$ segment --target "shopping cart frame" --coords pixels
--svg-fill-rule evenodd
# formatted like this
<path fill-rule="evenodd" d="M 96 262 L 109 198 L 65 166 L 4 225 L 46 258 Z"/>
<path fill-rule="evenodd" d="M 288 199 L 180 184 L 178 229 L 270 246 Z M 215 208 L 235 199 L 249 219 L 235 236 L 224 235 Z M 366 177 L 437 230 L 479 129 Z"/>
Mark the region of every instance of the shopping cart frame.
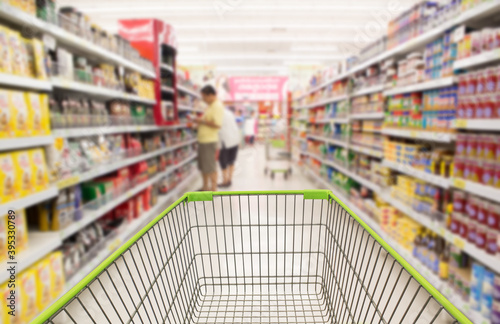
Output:
<path fill-rule="evenodd" d="M 221 196 L 234 196 L 243 195 L 247 196 L 258 195 L 303 195 L 304 200 L 333 200 L 337 203 L 369 233 L 373 239 L 405 269 L 442 307 L 460 323 L 467 324 L 473 323 L 463 314 L 434 287 L 403 258 L 370 227 L 329 190 L 285 190 L 283 191 L 245 191 L 223 192 L 190 192 L 186 193 L 173 204 L 166 209 L 157 217 L 119 248 L 76 285 L 35 319 L 32 323 L 39 324 L 44 323 L 57 313 L 67 304 L 71 301 L 85 288 L 90 284 L 114 262 L 164 217 L 177 206 L 185 202 L 202 202 L 213 201 L 214 197 Z"/>

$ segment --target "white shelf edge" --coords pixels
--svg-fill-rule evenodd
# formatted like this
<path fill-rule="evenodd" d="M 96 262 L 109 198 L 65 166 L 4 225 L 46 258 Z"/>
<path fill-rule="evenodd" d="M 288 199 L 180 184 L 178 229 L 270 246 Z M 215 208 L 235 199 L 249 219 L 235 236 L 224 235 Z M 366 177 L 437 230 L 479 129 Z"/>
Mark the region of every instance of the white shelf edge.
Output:
<path fill-rule="evenodd" d="M 445 78 L 437 79 L 406 86 L 398 87 L 392 89 L 386 90 L 383 93 L 385 97 L 400 94 L 415 92 L 419 92 L 428 90 L 441 88 L 451 86 L 457 83 L 457 77 L 447 77 Z"/>
<path fill-rule="evenodd" d="M 447 143 L 453 142 L 455 139 L 455 134 L 451 133 L 442 132 L 424 131 L 412 130 L 389 128 L 382 129 L 382 134 L 397 137 L 401 137 L 405 138 L 425 140 L 429 141 Z"/>
<path fill-rule="evenodd" d="M 80 175 L 73 176 L 68 179 L 63 179 L 58 182 L 57 186 L 61 189 L 76 185 L 76 184 L 90 180 L 102 175 L 112 172 L 116 170 L 157 156 L 174 150 L 181 147 L 193 144 L 198 140 L 192 139 L 181 143 L 152 152 L 151 152 L 134 157 L 122 160 L 108 165 L 104 165 L 99 167 L 94 170 L 88 171 Z"/>
<path fill-rule="evenodd" d="M 27 148 L 42 146 L 51 145 L 54 141 L 54 137 L 50 135 L 45 136 L 29 137 L 14 138 L 10 138 L 0 139 L 0 152 L 2 151 L 17 150 Z"/>
<path fill-rule="evenodd" d="M 166 127 L 159 126 L 153 125 L 133 125 L 129 126 L 111 126 L 89 127 L 76 128 L 56 129 L 52 130 L 53 136 L 56 137 L 68 138 L 79 137 L 83 137 L 97 135 L 138 132 L 160 131 L 166 129 Z"/>
<path fill-rule="evenodd" d="M 382 84 L 383 85 L 378 85 L 370 87 L 365 88 L 358 91 L 354 92 L 351 94 L 351 98 L 354 97 L 371 94 L 381 92 L 383 92 L 385 88 L 386 87 Z"/>
<path fill-rule="evenodd" d="M 0 216 L 6 215 L 10 209 L 15 211 L 26 208 L 55 197 L 58 195 L 57 187 L 53 186 L 47 189 L 19 199 L 4 203 L 0 205 Z"/>
<path fill-rule="evenodd" d="M 486 64 L 492 63 L 500 61 L 500 49 L 496 49 L 489 51 L 483 52 L 477 55 L 455 61 L 453 65 L 453 69 L 456 70 L 471 68 L 481 65 Z"/>
<path fill-rule="evenodd" d="M 161 63 L 160 66 L 161 69 L 169 72 L 173 73 L 174 71 L 173 67 L 170 65 L 165 63 Z"/>
<path fill-rule="evenodd" d="M 349 149 L 354 151 L 368 155 L 374 157 L 378 158 L 382 158 L 384 154 L 383 151 L 379 151 L 374 149 L 364 147 L 359 145 L 353 144 L 352 143 L 349 145 Z"/>
<path fill-rule="evenodd" d="M 19 76 L 11 74 L 0 73 L 0 85 L 4 85 L 10 87 L 26 89 L 30 90 L 47 91 L 52 91 L 52 83 L 48 80 L 42 80 L 34 78 L 26 77 Z"/>
<path fill-rule="evenodd" d="M 459 129 L 479 130 L 496 131 L 500 131 L 500 119 L 457 119 L 452 123 L 452 128 Z"/>
<path fill-rule="evenodd" d="M 310 138 L 321 141 L 327 142 L 334 145 L 340 146 L 346 148 L 348 147 L 348 143 L 347 141 L 343 141 L 338 139 L 330 138 L 322 136 L 308 134 L 307 137 Z"/>
<path fill-rule="evenodd" d="M 315 120 L 312 122 L 310 123 L 317 124 L 336 123 L 340 124 L 344 124 L 349 123 L 349 118 L 345 117 L 347 118 L 329 118 L 325 119 Z"/>
<path fill-rule="evenodd" d="M 314 103 L 312 103 L 296 107 L 293 108 L 297 110 L 300 109 L 309 109 L 314 108 L 325 105 L 331 103 L 347 100 L 348 96 L 347 94 L 342 94 L 344 95 L 340 95 L 324 99 L 322 99 Z"/>
<path fill-rule="evenodd" d="M 196 92 L 193 90 L 181 85 L 177 85 L 177 90 L 181 90 L 180 91 L 188 94 L 197 98 L 200 98 L 200 95 Z"/>
<path fill-rule="evenodd" d="M 320 90 L 325 87 L 337 81 L 339 81 L 349 76 L 351 72 L 347 72 L 336 76 L 324 82 L 319 85 L 315 86 L 307 91 L 305 93 L 298 97 L 293 99 L 294 100 L 299 100 L 315 92 Z"/>
<path fill-rule="evenodd" d="M 453 178 L 451 181 L 452 186 L 456 188 L 473 194 L 496 202 L 500 202 L 500 190 L 493 187 L 478 183 L 458 178 Z"/>
<path fill-rule="evenodd" d="M 364 113 L 352 114 L 348 116 L 350 117 L 348 118 L 357 120 L 368 119 L 381 119 L 385 117 L 385 113 L 383 112 L 373 112 L 369 113 Z"/>
<path fill-rule="evenodd" d="M 122 99 L 148 104 L 155 104 L 156 100 L 139 97 L 139 96 L 107 88 L 75 81 L 62 79 L 57 77 L 52 77 L 51 81 L 54 88 L 73 91 L 103 98 L 112 99 Z"/>
<path fill-rule="evenodd" d="M 391 169 L 419 179 L 435 185 L 445 189 L 448 189 L 450 186 L 450 180 L 446 178 L 439 176 L 430 174 L 426 172 L 418 170 L 410 166 L 395 162 L 384 159 L 382 164 L 387 167 Z"/>
<path fill-rule="evenodd" d="M 162 87 L 161 85 L 161 89 L 163 92 L 170 93 L 174 93 L 174 89 L 171 87 L 163 85 Z"/>
<path fill-rule="evenodd" d="M 183 111 L 187 111 L 200 112 L 204 112 L 200 109 L 197 109 L 191 106 L 180 104 L 178 104 L 177 109 L 178 107 L 178 110 Z"/>

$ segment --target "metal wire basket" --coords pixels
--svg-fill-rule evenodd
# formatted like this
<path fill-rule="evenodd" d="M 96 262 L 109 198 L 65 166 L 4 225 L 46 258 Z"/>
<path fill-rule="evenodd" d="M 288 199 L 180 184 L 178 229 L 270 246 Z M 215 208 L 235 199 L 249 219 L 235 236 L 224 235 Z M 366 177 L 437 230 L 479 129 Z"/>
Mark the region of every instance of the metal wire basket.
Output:
<path fill-rule="evenodd" d="M 58 301 L 36 319 L 33 323 L 426 323 L 472 323 L 461 313 L 374 232 L 328 190 L 306 190 L 302 191 L 199 193 L 187 193 L 111 256 Z"/>

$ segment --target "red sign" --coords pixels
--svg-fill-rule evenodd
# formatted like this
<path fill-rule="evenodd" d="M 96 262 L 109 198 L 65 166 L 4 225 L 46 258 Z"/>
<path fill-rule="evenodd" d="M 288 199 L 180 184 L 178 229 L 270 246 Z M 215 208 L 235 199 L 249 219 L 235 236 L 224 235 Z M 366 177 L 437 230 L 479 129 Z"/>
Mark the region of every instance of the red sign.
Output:
<path fill-rule="evenodd" d="M 248 77 L 229 77 L 228 81 L 229 87 L 229 101 L 281 101 L 285 98 L 287 90 L 286 88 L 288 77 L 282 76 L 274 76 L 266 77 L 250 76 Z"/>

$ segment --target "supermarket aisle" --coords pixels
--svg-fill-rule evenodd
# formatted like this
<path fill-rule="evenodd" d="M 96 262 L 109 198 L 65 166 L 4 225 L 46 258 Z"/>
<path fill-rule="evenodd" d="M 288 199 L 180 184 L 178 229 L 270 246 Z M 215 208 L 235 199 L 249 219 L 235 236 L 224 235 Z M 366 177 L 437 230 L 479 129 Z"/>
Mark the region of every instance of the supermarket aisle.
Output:
<path fill-rule="evenodd" d="M 233 178 L 233 185 L 229 188 L 220 190 L 236 191 L 257 190 L 294 190 L 315 189 L 319 188 L 315 184 L 305 177 L 300 171 L 296 165 L 292 165 L 293 173 L 289 179 L 285 180 L 282 174 L 277 174 L 274 180 L 268 175 L 264 175 L 264 170 L 267 164 L 265 156 L 265 147 L 262 145 L 256 145 L 255 147 L 246 148 L 239 150 Z M 270 161 L 269 163 L 277 167 L 289 165 L 287 163 Z"/>

